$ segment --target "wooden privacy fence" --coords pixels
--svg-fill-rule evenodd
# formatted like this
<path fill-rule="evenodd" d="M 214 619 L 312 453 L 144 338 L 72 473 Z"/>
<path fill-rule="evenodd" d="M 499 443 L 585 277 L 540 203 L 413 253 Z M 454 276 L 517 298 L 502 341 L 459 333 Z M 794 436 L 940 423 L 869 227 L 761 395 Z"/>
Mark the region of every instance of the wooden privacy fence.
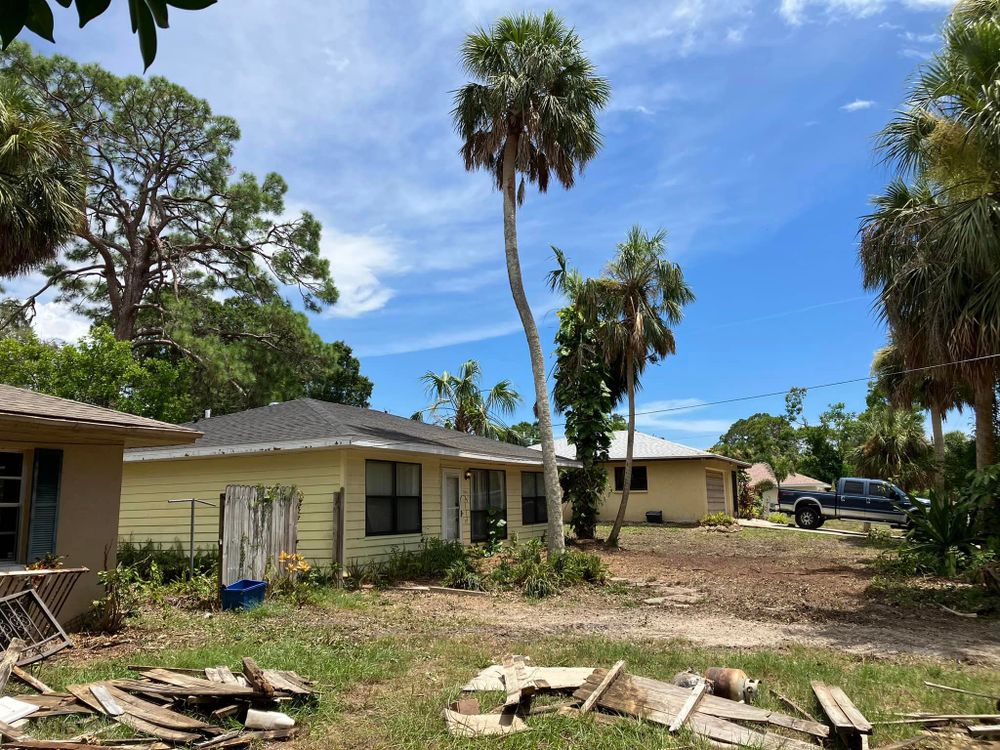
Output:
<path fill-rule="evenodd" d="M 273 576 L 281 571 L 279 556 L 281 552 L 295 553 L 297 548 L 297 527 L 302 494 L 294 486 L 228 485 L 221 499 L 220 516 L 220 582 L 224 587 L 244 578 L 263 580 L 268 573 Z"/>

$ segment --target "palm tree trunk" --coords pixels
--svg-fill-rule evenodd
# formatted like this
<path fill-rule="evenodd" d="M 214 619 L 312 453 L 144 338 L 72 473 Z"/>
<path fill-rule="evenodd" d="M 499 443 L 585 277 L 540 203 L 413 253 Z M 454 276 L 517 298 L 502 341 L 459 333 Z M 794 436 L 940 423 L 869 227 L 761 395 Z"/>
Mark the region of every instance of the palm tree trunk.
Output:
<path fill-rule="evenodd" d="M 625 516 L 630 493 L 631 483 L 634 446 L 635 422 L 635 379 L 634 362 L 629 356 L 626 375 L 629 413 L 628 418 L 627 443 L 621 501 L 612 530 L 607 540 L 608 546 L 617 546 L 620 532 Z"/>
<path fill-rule="evenodd" d="M 945 447 L 943 429 L 943 415 L 942 410 L 936 407 L 931 407 L 931 413 L 934 453 L 936 466 L 935 471 L 935 482 L 936 488 L 940 491 L 944 489 L 944 475 Z"/>
<path fill-rule="evenodd" d="M 550 555 L 565 552 L 565 544 L 562 514 L 562 496 L 557 467 L 552 423 L 545 372 L 545 363 L 538 330 L 524 290 L 518 250 L 516 219 L 516 183 L 515 160 L 519 136 L 513 135 L 507 139 L 503 156 L 502 181 L 505 252 L 509 281 L 513 298 L 525 332 L 529 350 L 536 397 L 535 409 L 541 438 L 548 521 L 547 528 L 547 548 Z"/>
<path fill-rule="evenodd" d="M 986 378 L 981 377 L 976 380 L 974 391 L 974 398 L 976 441 L 976 467 L 980 470 L 995 463 L 994 414 L 996 403 L 996 396 L 992 377 Z"/>

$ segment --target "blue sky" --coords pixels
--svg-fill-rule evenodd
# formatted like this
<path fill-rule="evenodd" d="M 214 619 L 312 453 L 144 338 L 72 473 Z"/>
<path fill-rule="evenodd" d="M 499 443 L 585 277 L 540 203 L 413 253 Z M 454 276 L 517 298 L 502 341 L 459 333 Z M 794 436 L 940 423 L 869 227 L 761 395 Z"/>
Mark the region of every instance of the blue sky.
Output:
<path fill-rule="evenodd" d="M 499 197 L 486 174 L 464 172 L 449 115 L 452 91 L 465 81 L 456 53 L 464 34 L 504 13 L 553 7 L 577 29 L 600 73 L 612 82 L 612 103 L 599 120 L 606 144 L 572 191 L 530 192 L 520 215 L 521 252 L 527 290 L 550 351 L 559 300 L 544 287 L 552 262 L 551 245 L 558 245 L 584 273 L 597 274 L 632 224 L 668 230 L 668 254 L 681 265 L 697 297 L 677 331 L 678 354 L 646 371 L 638 409 L 694 407 L 640 418 L 640 429 L 695 446 L 710 446 L 732 421 L 760 410 L 781 411 L 782 397 L 710 407 L 701 403 L 864 376 L 884 336 L 861 285 L 855 250 L 858 220 L 888 176 L 872 155 L 872 138 L 904 96 L 907 76 L 939 43 L 936 33 L 951 3 L 944 0 L 661 0 L 622 3 L 392 2 L 224 0 L 204 12 L 173 13 L 151 73 L 172 78 L 240 122 L 243 134 L 235 159 L 238 169 L 280 172 L 289 182 L 288 208 L 312 210 L 324 224 L 323 248 L 343 297 L 335 308 L 313 318 L 323 338 L 347 340 L 375 385 L 372 406 L 407 415 L 428 402 L 418 378 L 427 370 L 456 369 L 465 358 L 481 361 L 487 382 L 509 377 L 526 398 L 517 420 L 528 416 L 533 399 L 527 350 L 506 282 Z M 71 12 L 57 9 L 57 47 L 38 41 L 37 49 L 100 63 L 118 74 L 141 73 L 140 56 L 121 1 L 115 10 L 78 32 Z M 806 399 L 806 417 L 814 419 L 831 400 L 863 409 L 865 385 L 814 390 Z M 40 309 L 41 333 L 73 339 L 84 328 L 52 302 Z"/>

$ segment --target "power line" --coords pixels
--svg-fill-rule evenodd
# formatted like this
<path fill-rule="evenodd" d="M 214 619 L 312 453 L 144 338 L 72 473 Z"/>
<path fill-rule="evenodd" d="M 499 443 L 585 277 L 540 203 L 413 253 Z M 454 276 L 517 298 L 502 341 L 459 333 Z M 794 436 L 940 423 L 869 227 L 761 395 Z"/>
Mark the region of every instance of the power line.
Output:
<path fill-rule="evenodd" d="M 914 368 L 905 369 L 881 375 L 873 375 L 803 387 L 808 391 L 862 382 L 866 382 L 890 375 L 901 375 L 926 371 L 934 369 L 978 362 L 993 359 L 1000 357 L 1000 353 L 981 356 Z M 682 411 L 745 401 L 782 396 L 788 393 L 788 389 L 752 395 L 735 397 L 691 405 L 670 407 L 636 412 L 636 416 Z M 565 422 L 553 424 L 555 426 L 565 426 Z"/>

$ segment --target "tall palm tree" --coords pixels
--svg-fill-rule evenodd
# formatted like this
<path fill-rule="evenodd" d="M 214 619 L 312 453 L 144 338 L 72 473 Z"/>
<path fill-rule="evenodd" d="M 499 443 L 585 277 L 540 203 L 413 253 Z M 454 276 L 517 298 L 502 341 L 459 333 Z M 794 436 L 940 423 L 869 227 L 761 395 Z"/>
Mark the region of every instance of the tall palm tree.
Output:
<path fill-rule="evenodd" d="M 521 401 L 521 397 L 508 380 L 501 380 L 485 393 L 481 387 L 482 372 L 478 361 L 469 360 L 461 364 L 457 375 L 446 371 L 439 374 L 429 371 L 420 379 L 426 384 L 428 395 L 434 399 L 432 403 L 425 411 L 429 412 L 436 422 L 450 429 L 499 440 L 510 440 L 512 430 L 505 424 L 503 417 L 512 415 Z"/>
<path fill-rule="evenodd" d="M 946 449 L 943 428 L 943 419 L 948 410 L 962 407 L 965 402 L 960 385 L 954 375 L 954 368 L 934 368 L 913 372 L 908 370 L 902 349 L 894 340 L 876 352 L 872 364 L 872 373 L 876 379 L 876 387 L 882 391 L 896 408 L 909 408 L 915 403 L 930 413 L 931 418 L 935 464 L 936 484 L 939 489 L 943 488 L 945 453 Z"/>
<path fill-rule="evenodd" d="M 671 326 L 677 325 L 682 319 L 684 306 L 694 300 L 694 294 L 684 280 L 680 267 L 665 258 L 665 231 L 649 235 L 638 226 L 632 226 L 624 243 L 618 244 L 618 253 L 599 280 L 600 330 L 607 357 L 623 370 L 628 406 L 627 445 L 621 503 L 607 543 L 612 546 L 617 544 L 630 493 L 635 426 L 635 394 L 647 363 L 654 362 L 676 352 L 674 335 Z"/>
<path fill-rule="evenodd" d="M 876 405 L 861 416 L 862 442 L 854 451 L 852 457 L 858 471 L 865 476 L 880 477 L 896 483 L 908 491 L 924 488 L 934 475 L 933 451 L 924 434 L 923 416 L 920 412 L 911 408 L 896 408 L 885 405 Z"/>
<path fill-rule="evenodd" d="M 960 2 L 944 27 L 944 49 L 918 71 L 905 106 L 880 135 L 879 146 L 888 161 L 896 165 L 902 177 L 912 177 L 927 187 L 928 199 L 913 203 L 899 216 L 898 235 L 915 241 L 901 243 L 900 265 L 886 280 L 885 288 L 895 296 L 899 312 L 920 321 L 935 350 L 951 361 L 964 360 L 960 375 L 972 386 L 976 416 L 977 466 L 981 468 L 996 461 L 992 418 L 996 405 L 996 386 L 999 362 L 993 355 L 1000 351 L 1000 197 L 1000 109 L 997 105 L 997 83 L 1000 73 L 1000 7 L 995 0 L 966 0 Z M 905 259 L 907 249 L 914 257 Z"/>
<path fill-rule="evenodd" d="M 531 360 L 536 399 L 535 408 L 541 435 L 548 513 L 547 543 L 550 554 L 564 551 L 561 498 L 543 353 L 538 330 L 524 290 L 517 239 L 516 210 L 525 197 L 526 180 L 545 193 L 552 175 L 567 189 L 573 186 L 576 176 L 596 154 L 601 144 L 596 115 L 609 101 L 610 87 L 605 79 L 595 75 L 594 68 L 582 51 L 580 37 L 550 10 L 540 17 L 530 14 L 501 17 L 490 29 L 480 29 L 466 38 L 461 50 L 463 65 L 472 80 L 455 92 L 453 119 L 463 143 L 461 151 L 466 169 L 489 171 L 502 195 L 505 254 L 511 292 L 526 335 Z"/>
<path fill-rule="evenodd" d="M 25 87 L 10 80 L 0 80 L 0 276 L 17 276 L 55 258 L 58 249 L 84 221 L 84 177 L 81 145 L 77 136 L 68 124 L 54 117 L 42 107 Z"/>

